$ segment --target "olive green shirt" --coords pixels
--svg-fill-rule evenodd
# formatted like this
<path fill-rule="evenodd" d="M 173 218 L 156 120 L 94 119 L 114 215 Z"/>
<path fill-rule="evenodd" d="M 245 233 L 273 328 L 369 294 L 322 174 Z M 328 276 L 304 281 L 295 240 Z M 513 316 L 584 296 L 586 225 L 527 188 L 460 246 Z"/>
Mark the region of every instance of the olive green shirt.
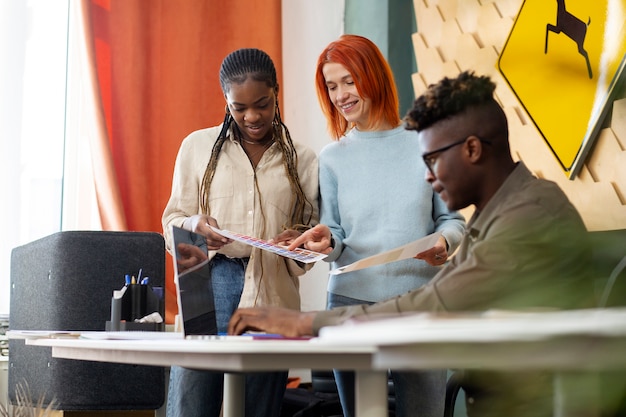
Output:
<path fill-rule="evenodd" d="M 558 186 L 552 182 L 534 177 L 521 161 L 481 212 L 475 212 L 467 227 L 458 252 L 438 274 L 426 285 L 403 295 L 368 306 L 354 306 L 334 309 L 317 313 L 313 323 L 315 335 L 324 326 L 339 324 L 353 316 L 425 311 L 475 311 L 491 309 L 519 309 L 533 307 L 573 308 L 593 305 L 592 285 L 588 272 L 590 260 L 587 232 L 581 217 Z"/>

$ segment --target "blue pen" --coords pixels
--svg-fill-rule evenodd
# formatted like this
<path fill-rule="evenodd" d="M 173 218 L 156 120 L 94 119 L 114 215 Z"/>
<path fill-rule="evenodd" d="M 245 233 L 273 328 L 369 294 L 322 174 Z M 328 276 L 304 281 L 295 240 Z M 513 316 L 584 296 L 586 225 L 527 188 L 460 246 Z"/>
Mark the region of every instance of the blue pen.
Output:
<path fill-rule="evenodd" d="M 126 274 L 125 277 L 125 285 L 130 285 L 131 283 L 131 278 L 129 274 Z"/>
<path fill-rule="evenodd" d="M 141 280 L 141 285 L 148 285 L 149 281 L 149 277 L 146 277 Z"/>

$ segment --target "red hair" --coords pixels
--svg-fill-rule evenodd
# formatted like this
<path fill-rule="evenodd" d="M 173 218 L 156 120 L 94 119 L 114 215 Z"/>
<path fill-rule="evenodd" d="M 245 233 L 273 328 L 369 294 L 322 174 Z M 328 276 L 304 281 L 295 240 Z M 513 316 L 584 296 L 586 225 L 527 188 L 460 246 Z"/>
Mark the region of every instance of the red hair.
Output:
<path fill-rule="evenodd" d="M 327 120 L 329 130 L 334 140 L 338 140 L 345 134 L 349 127 L 348 122 L 338 111 L 331 101 L 327 89 L 326 81 L 323 74 L 323 66 L 328 63 L 338 63 L 345 67 L 352 77 L 358 92 L 364 98 L 371 99 L 371 108 L 368 118 L 368 125 L 375 129 L 384 124 L 396 126 L 400 123 L 399 102 L 396 86 L 391 68 L 379 49 L 373 42 L 364 37 L 356 35 L 342 35 L 339 39 L 330 43 L 320 55 L 318 59 L 315 80 L 317 95 L 323 112 Z"/>

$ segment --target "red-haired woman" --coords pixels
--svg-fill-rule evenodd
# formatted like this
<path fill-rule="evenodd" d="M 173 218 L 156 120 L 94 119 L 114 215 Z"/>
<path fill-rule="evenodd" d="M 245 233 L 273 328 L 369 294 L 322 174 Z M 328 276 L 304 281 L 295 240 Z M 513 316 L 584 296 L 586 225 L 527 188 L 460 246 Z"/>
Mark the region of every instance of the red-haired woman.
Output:
<path fill-rule="evenodd" d="M 316 87 L 321 107 L 326 117 L 333 141 L 322 150 L 319 156 L 320 206 L 321 224 L 305 233 L 312 243 L 325 235 L 325 241 L 332 242 L 332 250 L 326 260 L 337 268 L 408 243 L 440 230 L 444 234 L 434 247 L 415 256 L 426 262 L 410 259 L 381 265 L 330 277 L 328 287 L 328 308 L 356 304 L 369 304 L 396 296 L 423 285 L 433 277 L 461 240 L 465 224 L 462 216 L 447 209 L 445 204 L 424 179 L 426 167 L 421 157 L 416 132 L 405 130 L 400 120 L 398 96 L 392 72 L 381 52 L 373 42 L 361 36 L 345 35 L 327 46 L 318 59 L 316 75 Z M 446 370 L 429 372 L 392 372 L 396 398 L 396 417 L 420 416 L 443 416 Z M 350 372 L 335 372 L 345 417 L 354 415 L 354 374 Z"/>

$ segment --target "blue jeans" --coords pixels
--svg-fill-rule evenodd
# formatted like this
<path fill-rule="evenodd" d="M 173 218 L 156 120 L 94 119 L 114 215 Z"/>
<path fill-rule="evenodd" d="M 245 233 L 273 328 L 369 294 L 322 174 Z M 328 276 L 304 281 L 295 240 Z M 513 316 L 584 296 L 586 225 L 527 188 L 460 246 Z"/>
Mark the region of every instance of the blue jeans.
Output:
<path fill-rule="evenodd" d="M 391 371 L 391 376 L 394 384 L 395 396 L 395 417 L 443 417 L 444 407 L 447 370 L 436 370 L 434 371 L 413 371 L 409 372 Z M 351 371 L 343 371 L 333 370 L 343 410 L 344 417 L 353 417 L 355 413 L 355 373 Z M 352 305 L 374 303 L 329 293 L 327 307 L 329 308 Z"/>
<path fill-rule="evenodd" d="M 167 417 L 219 417 L 223 396 L 223 373 L 171 366 L 166 413 Z M 244 275 L 248 259 L 229 258 L 218 255 L 211 260 L 211 271 L 218 331 L 226 332 L 229 319 L 237 307 L 243 290 Z M 288 372 L 262 372 L 246 374 L 245 391 L 245 417 L 276 417 L 280 415 L 280 409 L 287 382 Z"/>

